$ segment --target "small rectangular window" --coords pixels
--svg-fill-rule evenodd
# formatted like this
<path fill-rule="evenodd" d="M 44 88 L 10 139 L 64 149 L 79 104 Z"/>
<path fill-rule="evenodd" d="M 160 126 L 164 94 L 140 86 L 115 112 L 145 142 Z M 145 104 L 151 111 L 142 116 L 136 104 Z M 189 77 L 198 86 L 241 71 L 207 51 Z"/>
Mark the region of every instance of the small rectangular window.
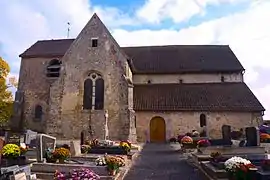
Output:
<path fill-rule="evenodd" d="M 97 47 L 98 45 L 98 39 L 96 38 L 94 39 L 92 39 L 92 47 Z"/>

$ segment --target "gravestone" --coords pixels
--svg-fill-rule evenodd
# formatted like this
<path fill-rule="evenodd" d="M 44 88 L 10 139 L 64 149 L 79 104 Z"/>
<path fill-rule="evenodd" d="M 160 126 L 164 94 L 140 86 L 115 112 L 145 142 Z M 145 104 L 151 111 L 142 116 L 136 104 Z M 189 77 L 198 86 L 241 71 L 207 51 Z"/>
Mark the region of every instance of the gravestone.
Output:
<path fill-rule="evenodd" d="M 246 146 L 259 146 L 260 144 L 260 139 L 259 128 L 255 127 L 248 127 L 245 129 L 246 137 Z"/>
<path fill-rule="evenodd" d="M 51 149 L 54 150 L 56 145 L 56 139 L 55 137 L 44 134 L 38 134 L 37 137 L 37 161 L 39 162 L 43 162 L 44 160 L 43 155 L 44 157 L 44 154 L 47 149 Z"/>
<path fill-rule="evenodd" d="M 8 131 L 7 133 L 6 131 L 6 136 L 5 138 L 6 144 L 15 144 L 19 146 L 20 146 L 21 139 L 21 135 L 20 133 Z"/>
<path fill-rule="evenodd" d="M 38 133 L 34 131 L 28 130 L 27 129 L 25 136 L 25 144 L 27 145 L 31 148 L 36 147 L 36 141 L 37 135 Z"/>
<path fill-rule="evenodd" d="M 71 141 L 70 144 L 70 150 L 71 156 L 77 156 L 81 155 L 81 146 L 79 141 Z"/>
<path fill-rule="evenodd" d="M 223 125 L 222 128 L 222 138 L 224 142 L 225 145 L 230 145 L 231 143 L 231 126 L 227 125 Z"/>

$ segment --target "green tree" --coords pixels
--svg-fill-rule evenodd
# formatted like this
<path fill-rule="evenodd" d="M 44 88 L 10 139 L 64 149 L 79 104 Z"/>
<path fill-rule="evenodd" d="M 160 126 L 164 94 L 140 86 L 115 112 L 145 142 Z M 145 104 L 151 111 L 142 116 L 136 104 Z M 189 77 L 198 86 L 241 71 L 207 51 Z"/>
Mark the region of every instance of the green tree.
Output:
<path fill-rule="evenodd" d="M 13 106 L 13 100 L 12 93 L 8 88 L 11 86 L 7 84 L 7 77 L 10 71 L 10 68 L 7 62 L 5 61 L 0 57 L 0 126 L 5 126 L 9 120 L 12 114 Z"/>

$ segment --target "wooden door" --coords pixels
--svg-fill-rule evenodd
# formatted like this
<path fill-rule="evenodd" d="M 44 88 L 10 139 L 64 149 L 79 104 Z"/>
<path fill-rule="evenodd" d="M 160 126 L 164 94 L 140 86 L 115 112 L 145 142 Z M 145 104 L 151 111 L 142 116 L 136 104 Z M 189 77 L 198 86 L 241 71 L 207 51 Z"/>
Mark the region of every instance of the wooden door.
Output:
<path fill-rule="evenodd" d="M 166 127 L 164 119 L 160 117 L 154 117 L 150 122 L 150 142 L 165 142 L 166 140 Z"/>

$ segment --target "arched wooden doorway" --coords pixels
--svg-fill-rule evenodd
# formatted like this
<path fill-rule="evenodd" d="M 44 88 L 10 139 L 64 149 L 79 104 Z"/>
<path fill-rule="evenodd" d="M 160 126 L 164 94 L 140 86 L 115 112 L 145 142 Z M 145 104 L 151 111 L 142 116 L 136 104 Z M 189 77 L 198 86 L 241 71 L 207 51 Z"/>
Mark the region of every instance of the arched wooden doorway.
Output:
<path fill-rule="evenodd" d="M 155 117 L 151 119 L 150 124 L 150 142 L 165 142 L 166 140 L 166 127 L 165 120 L 161 117 Z"/>

